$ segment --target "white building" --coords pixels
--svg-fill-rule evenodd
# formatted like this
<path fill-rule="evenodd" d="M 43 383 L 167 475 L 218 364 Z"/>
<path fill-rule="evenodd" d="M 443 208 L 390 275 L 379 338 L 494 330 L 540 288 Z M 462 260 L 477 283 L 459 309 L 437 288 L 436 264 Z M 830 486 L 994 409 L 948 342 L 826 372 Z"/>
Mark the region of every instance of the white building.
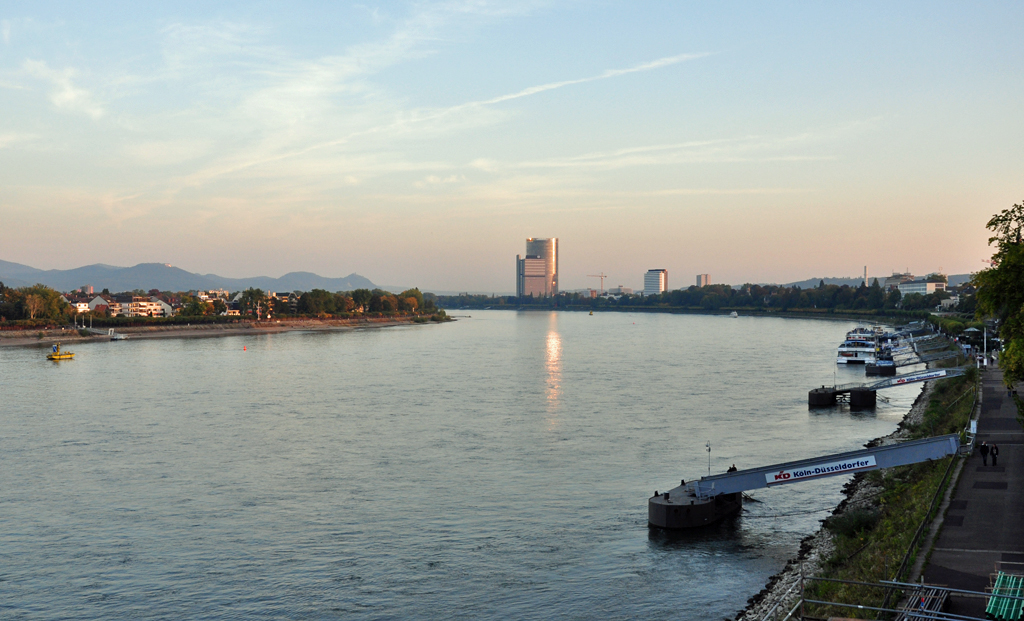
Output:
<path fill-rule="evenodd" d="M 61 300 L 70 305 L 79 314 L 91 311 L 90 310 L 89 301 L 82 301 L 77 299 L 69 300 L 65 295 L 61 295 Z"/>
<path fill-rule="evenodd" d="M 174 314 L 172 306 L 166 302 L 157 297 L 153 296 L 154 297 L 150 297 L 150 302 L 158 306 L 161 310 L 161 314 L 156 316 L 170 317 Z"/>
<path fill-rule="evenodd" d="M 95 311 L 98 307 L 103 306 L 107 307 L 107 309 L 111 316 L 117 316 L 122 314 L 122 305 L 111 296 L 97 295 L 88 304 L 90 311 Z"/>
<path fill-rule="evenodd" d="M 620 296 L 624 294 L 632 294 L 633 292 L 632 288 L 625 287 L 621 285 L 619 285 L 616 287 L 608 289 L 608 293 Z"/>
<path fill-rule="evenodd" d="M 710 274 L 698 274 L 696 280 L 696 287 L 702 287 L 710 285 Z"/>
<path fill-rule="evenodd" d="M 154 302 L 152 298 L 141 296 L 133 296 L 128 304 L 127 316 L 132 317 L 157 317 L 164 316 L 164 309 L 161 301 Z"/>
<path fill-rule="evenodd" d="M 667 278 L 667 269 L 652 269 L 647 271 L 644 277 L 644 296 L 657 295 L 664 292 L 668 289 Z"/>
<path fill-rule="evenodd" d="M 226 290 L 217 290 L 213 289 L 208 291 L 198 291 L 196 296 L 205 302 L 210 302 L 219 299 L 228 300 L 230 293 Z"/>
<path fill-rule="evenodd" d="M 904 282 L 897 285 L 902 297 L 915 293 L 923 295 L 928 295 L 940 291 L 946 290 L 946 284 L 942 282 L 931 282 L 924 280 L 913 280 L 915 281 Z"/>

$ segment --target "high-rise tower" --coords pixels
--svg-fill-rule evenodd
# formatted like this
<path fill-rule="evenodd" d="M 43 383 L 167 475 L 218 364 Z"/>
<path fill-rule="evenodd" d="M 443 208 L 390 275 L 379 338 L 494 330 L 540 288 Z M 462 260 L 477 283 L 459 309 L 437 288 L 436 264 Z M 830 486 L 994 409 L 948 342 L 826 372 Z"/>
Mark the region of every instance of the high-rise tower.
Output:
<path fill-rule="evenodd" d="M 517 296 L 547 297 L 557 295 L 558 291 L 558 238 L 545 239 L 527 238 L 525 258 L 517 255 L 516 259 L 517 289 Z"/>
<path fill-rule="evenodd" d="M 668 290 L 667 273 L 667 269 L 650 269 L 644 276 L 644 296 L 658 295 Z"/>

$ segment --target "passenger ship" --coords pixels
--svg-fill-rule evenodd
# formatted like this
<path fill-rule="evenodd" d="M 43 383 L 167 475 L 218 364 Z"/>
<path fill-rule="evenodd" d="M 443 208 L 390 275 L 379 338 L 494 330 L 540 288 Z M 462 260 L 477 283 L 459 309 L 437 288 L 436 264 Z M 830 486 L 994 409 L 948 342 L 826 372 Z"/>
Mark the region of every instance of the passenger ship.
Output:
<path fill-rule="evenodd" d="M 838 348 L 837 364 L 861 364 L 874 363 L 876 359 L 876 343 L 877 331 L 865 328 L 858 328 L 847 333 L 845 341 Z"/>

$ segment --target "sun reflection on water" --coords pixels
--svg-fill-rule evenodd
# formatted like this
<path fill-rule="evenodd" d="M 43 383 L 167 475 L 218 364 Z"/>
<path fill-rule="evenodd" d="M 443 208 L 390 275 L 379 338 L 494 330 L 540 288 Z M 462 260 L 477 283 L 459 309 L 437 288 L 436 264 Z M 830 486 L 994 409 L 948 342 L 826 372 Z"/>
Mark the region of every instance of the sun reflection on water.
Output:
<path fill-rule="evenodd" d="M 561 393 L 561 381 L 562 347 L 560 334 L 553 326 L 547 334 L 546 343 L 546 353 L 545 366 L 547 374 L 546 382 L 547 386 L 546 394 L 549 412 L 557 410 Z"/>

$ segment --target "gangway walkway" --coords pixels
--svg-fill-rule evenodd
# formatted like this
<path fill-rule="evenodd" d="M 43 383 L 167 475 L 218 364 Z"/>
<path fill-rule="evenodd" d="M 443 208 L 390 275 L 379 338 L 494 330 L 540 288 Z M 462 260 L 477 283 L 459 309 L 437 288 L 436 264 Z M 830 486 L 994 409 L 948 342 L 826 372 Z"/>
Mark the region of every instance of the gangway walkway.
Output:
<path fill-rule="evenodd" d="M 904 465 L 942 458 L 957 454 L 960 446 L 958 433 L 829 455 L 702 477 L 688 486 L 681 486 L 670 492 L 682 492 L 691 486 L 697 497 L 704 498 L 720 494 L 727 494 L 826 477 Z"/>
<path fill-rule="evenodd" d="M 960 448 L 959 434 L 948 435 L 782 463 L 756 468 L 706 476 L 688 483 L 684 480 L 676 487 L 664 493 L 655 492 L 648 502 L 648 521 L 651 526 L 672 529 L 679 529 L 703 526 L 737 513 L 742 509 L 742 491 L 909 464 L 938 459 L 957 454 Z"/>
<path fill-rule="evenodd" d="M 808 403 L 812 406 L 833 406 L 837 403 L 839 395 L 849 395 L 851 405 L 859 407 L 873 407 L 876 402 L 876 391 L 886 388 L 918 382 L 956 377 L 965 374 L 968 367 L 956 367 L 945 369 L 928 369 L 887 378 L 871 383 L 855 383 L 831 386 L 824 386 L 813 389 L 809 392 Z"/>

